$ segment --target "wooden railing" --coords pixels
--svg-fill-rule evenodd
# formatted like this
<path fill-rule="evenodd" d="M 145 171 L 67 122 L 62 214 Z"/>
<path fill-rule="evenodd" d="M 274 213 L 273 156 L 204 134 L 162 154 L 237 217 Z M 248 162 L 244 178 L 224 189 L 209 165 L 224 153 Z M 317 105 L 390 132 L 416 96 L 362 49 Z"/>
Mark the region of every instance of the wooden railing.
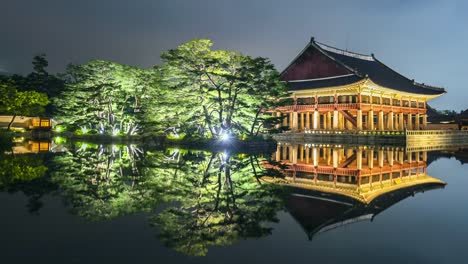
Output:
<path fill-rule="evenodd" d="M 376 111 L 393 112 L 409 114 L 409 113 L 416 114 L 424 114 L 427 110 L 424 108 L 410 107 L 386 105 L 375 104 L 361 103 L 341 103 L 335 104 L 323 104 L 299 105 L 293 105 L 278 107 L 277 110 L 290 112 L 291 111 L 305 112 L 306 111 L 313 111 L 316 109 L 321 112 L 326 111 L 332 111 L 336 109 L 345 110 L 353 110 L 362 109 L 363 111 L 367 111 L 371 110 Z"/>

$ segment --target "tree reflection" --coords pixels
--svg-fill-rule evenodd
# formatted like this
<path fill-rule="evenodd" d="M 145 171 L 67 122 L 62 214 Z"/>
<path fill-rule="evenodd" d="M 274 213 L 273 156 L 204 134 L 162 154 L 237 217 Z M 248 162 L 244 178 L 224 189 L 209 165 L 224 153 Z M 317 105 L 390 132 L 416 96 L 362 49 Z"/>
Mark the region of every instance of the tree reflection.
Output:
<path fill-rule="evenodd" d="M 55 189 L 55 186 L 49 182 L 47 178 L 45 177 L 48 169 L 44 164 L 44 160 L 43 155 L 25 155 L 3 154 L 0 157 L 0 191 L 6 191 L 11 193 L 22 192 L 29 198 L 27 206 L 29 213 L 37 213 L 42 206 L 41 197 L 45 194 L 50 192 Z"/>
<path fill-rule="evenodd" d="M 157 154 L 148 160 L 154 161 L 146 173 L 154 175 L 163 186 L 159 187 L 166 190 L 160 193 L 165 201 L 177 202 L 176 205 L 171 206 L 151 219 L 151 223 L 160 229 L 159 237 L 168 246 L 182 253 L 201 256 L 207 254 L 207 246 L 218 245 L 230 245 L 243 238 L 256 238 L 270 234 L 272 229 L 266 223 L 277 221 L 275 214 L 282 206 L 281 192 L 277 187 L 263 183 L 258 179 L 266 171 L 258 165 L 257 157 L 242 155 L 231 155 L 227 152 L 214 153 L 200 152 L 189 152 L 183 153 L 179 150 L 174 150 L 174 160 L 160 159 Z"/>
<path fill-rule="evenodd" d="M 79 143 L 69 152 L 55 157 L 52 175 L 52 181 L 60 186 L 67 202 L 71 204 L 73 212 L 81 216 L 94 220 L 105 219 L 137 212 L 150 210 L 153 206 L 154 201 L 149 189 L 145 185 L 145 179 L 140 176 L 138 163 L 143 151 L 133 145 L 126 146 L 106 145 L 99 145 L 87 143 Z"/>

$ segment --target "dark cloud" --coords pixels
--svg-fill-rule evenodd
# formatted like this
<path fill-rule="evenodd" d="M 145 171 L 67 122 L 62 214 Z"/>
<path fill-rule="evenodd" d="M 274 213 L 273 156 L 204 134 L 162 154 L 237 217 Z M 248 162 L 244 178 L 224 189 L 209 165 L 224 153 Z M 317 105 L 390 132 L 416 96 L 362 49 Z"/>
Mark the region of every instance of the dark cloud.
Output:
<path fill-rule="evenodd" d="M 45 52 L 50 62 L 50 70 L 55 72 L 62 71 L 67 63 L 82 63 L 88 60 L 98 58 L 147 67 L 160 63 L 159 54 L 164 51 L 194 38 L 208 38 L 213 40 L 216 48 L 237 50 L 253 56 L 269 57 L 279 70 L 283 69 L 305 45 L 312 35 L 321 42 L 363 53 L 373 53 L 384 62 L 411 78 L 427 83 L 446 87 L 450 93 L 432 102 L 436 107 L 460 110 L 466 108 L 464 86 L 468 68 L 466 47 L 468 43 L 467 18 L 464 13 L 468 7 L 464 1 L 370 1 L 348 1 L 326 0 L 322 1 L 244 0 L 142 0 L 138 1 L 116 0 L 82 0 L 78 1 L 56 0 L 5 0 L 2 4 L 0 54 L 0 66 L 11 72 L 28 73 L 31 69 L 30 60 L 36 53 Z"/>

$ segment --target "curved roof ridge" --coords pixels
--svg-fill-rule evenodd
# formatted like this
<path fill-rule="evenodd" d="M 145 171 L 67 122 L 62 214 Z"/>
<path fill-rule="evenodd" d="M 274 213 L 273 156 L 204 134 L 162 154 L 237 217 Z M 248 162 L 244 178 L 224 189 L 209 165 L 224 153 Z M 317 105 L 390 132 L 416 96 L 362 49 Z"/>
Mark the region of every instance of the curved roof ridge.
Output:
<path fill-rule="evenodd" d="M 428 85 L 423 83 L 419 83 L 414 80 L 415 79 L 410 79 L 385 64 L 379 60 L 372 54 L 372 56 L 374 60 L 375 61 L 391 71 L 402 77 L 411 82 L 415 85 L 425 88 L 430 89 L 436 91 L 441 91 L 445 92 L 445 89 L 442 87 L 437 87 Z"/>
<path fill-rule="evenodd" d="M 437 91 L 444 91 L 445 93 L 445 89 L 444 87 L 440 87 L 429 85 L 422 83 L 421 83 L 414 81 L 414 84 L 425 88 Z"/>
<path fill-rule="evenodd" d="M 315 43 L 320 46 L 320 48 L 324 49 L 324 50 L 333 52 L 339 54 L 356 58 L 365 60 L 372 61 L 374 60 L 374 57 L 372 55 L 362 54 L 341 49 L 334 47 L 331 46 L 314 40 Z"/>
<path fill-rule="evenodd" d="M 327 80 L 341 78 L 352 76 L 357 74 L 351 73 L 349 74 L 339 75 L 335 76 L 325 77 L 310 79 L 295 80 L 285 81 L 289 83 L 292 82 L 301 82 L 310 81 Z"/>

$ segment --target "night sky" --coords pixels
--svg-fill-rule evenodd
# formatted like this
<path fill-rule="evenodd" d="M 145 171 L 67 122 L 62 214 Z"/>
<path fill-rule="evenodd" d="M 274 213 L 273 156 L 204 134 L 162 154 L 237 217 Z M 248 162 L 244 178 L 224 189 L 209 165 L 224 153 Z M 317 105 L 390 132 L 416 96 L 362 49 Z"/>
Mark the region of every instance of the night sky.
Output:
<path fill-rule="evenodd" d="M 1 0 L 0 35 L 0 72 L 27 73 L 31 71 L 31 59 L 35 54 L 46 53 L 50 64 L 49 72 L 61 72 L 68 63 L 82 63 L 97 58 L 146 67 L 160 63 L 160 53 L 194 38 L 210 38 L 215 44 L 215 48 L 241 51 L 246 55 L 269 57 L 280 72 L 303 49 L 312 35 L 318 41 L 340 48 L 366 54 L 374 53 L 377 58 L 411 79 L 431 85 L 444 87 L 449 93 L 429 103 L 437 108 L 459 110 L 468 108 L 467 98 L 468 94 L 468 1 L 434 1 L 430 0 L 402 1 L 352 1 L 234 0 L 9 0 Z"/>

